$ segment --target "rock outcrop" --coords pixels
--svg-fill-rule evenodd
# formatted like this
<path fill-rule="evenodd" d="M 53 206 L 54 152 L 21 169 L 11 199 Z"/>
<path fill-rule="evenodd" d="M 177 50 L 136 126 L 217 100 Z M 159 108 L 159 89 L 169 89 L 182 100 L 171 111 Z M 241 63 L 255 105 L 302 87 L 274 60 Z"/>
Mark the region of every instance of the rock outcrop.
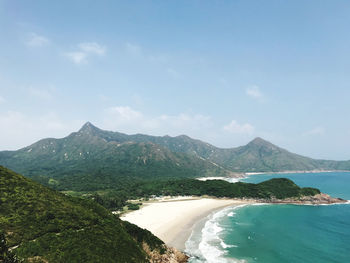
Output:
<path fill-rule="evenodd" d="M 268 203 L 276 203 L 295 204 L 309 204 L 313 205 L 330 204 L 336 204 L 347 203 L 347 200 L 346 200 L 339 198 L 335 198 L 323 193 L 322 193 L 312 196 L 305 196 L 297 198 L 276 199 L 273 198 L 268 200 L 258 200 L 260 201 Z"/>
<path fill-rule="evenodd" d="M 150 263 L 185 263 L 188 261 L 189 257 L 175 248 L 169 247 L 163 244 L 164 248 L 163 254 L 157 249 L 151 251 L 149 247 L 146 243 L 143 243 L 143 250 L 147 253 L 149 257 Z"/>

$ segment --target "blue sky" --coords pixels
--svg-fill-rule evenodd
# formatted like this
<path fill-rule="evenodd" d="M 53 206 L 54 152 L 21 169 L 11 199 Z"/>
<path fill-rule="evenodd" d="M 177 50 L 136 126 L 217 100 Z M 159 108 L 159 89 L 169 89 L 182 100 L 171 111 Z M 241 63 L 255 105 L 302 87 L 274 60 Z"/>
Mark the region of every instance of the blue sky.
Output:
<path fill-rule="evenodd" d="M 259 136 L 291 151 L 316 158 L 350 159 L 350 49 L 350 3 L 346 1 L 233 1 L 0 1 L 0 123 L 4 128 L 0 130 L 0 150 L 21 148 L 45 137 L 63 137 L 76 130 L 88 120 L 100 128 L 128 133 L 144 133 L 156 135 L 177 135 L 184 134 L 203 140 L 220 147 L 233 147 L 245 144 L 255 137 Z"/>

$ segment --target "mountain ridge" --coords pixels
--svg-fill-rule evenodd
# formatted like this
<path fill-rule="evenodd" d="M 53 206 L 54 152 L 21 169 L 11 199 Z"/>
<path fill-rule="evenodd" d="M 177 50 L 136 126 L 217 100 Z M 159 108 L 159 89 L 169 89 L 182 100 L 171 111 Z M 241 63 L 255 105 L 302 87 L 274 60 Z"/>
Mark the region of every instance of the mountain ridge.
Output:
<path fill-rule="evenodd" d="M 142 134 L 129 135 L 122 133 L 103 130 L 95 126 L 91 122 L 87 122 L 78 130 L 61 139 L 47 138 L 16 151 L 0 151 L 0 164 L 8 167 L 27 176 L 65 176 L 82 174 L 116 176 L 139 177 L 137 178 L 167 177 L 239 176 L 239 173 L 254 172 L 274 172 L 297 171 L 330 170 L 350 170 L 350 161 L 340 161 L 318 160 L 292 153 L 269 142 L 259 137 L 242 146 L 233 148 L 220 148 L 199 140 L 190 138 L 186 135 L 172 136 L 154 136 Z"/>

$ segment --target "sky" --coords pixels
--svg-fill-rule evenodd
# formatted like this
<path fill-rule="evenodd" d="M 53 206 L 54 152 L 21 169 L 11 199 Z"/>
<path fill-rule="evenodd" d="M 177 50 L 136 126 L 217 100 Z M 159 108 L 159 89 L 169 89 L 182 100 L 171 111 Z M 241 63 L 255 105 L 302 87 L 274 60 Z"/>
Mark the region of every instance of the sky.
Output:
<path fill-rule="evenodd" d="M 0 0 L 0 150 L 16 150 L 47 137 L 62 138 L 77 130 L 87 121 L 102 129 L 132 134 L 138 133 L 175 136 L 183 134 L 225 148 L 241 146 L 258 136 L 293 152 L 315 158 L 350 160 L 350 2 L 338 0 L 290 0 L 248 1 L 244 0 L 198 1 L 193 0 L 123 1 L 40 1 Z"/>

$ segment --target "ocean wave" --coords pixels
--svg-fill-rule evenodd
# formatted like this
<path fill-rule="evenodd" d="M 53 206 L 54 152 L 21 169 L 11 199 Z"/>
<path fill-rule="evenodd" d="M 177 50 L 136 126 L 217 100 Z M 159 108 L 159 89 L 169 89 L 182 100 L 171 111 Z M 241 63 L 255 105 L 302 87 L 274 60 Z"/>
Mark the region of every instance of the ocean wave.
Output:
<path fill-rule="evenodd" d="M 238 247 L 235 245 L 227 244 L 221 239 L 219 235 L 224 229 L 219 223 L 220 219 L 227 216 L 235 216 L 235 212 L 231 211 L 247 205 L 238 205 L 240 206 L 226 208 L 218 212 L 211 214 L 205 224 L 198 236 L 196 237 L 194 232 L 186 243 L 186 252 L 194 256 L 188 262 L 195 263 L 245 263 L 245 260 L 239 260 L 232 258 L 228 258 L 224 256 L 227 254 L 227 248 Z"/>
<path fill-rule="evenodd" d="M 234 212 L 230 212 L 227 216 L 232 217 L 236 214 Z"/>
<path fill-rule="evenodd" d="M 250 205 L 255 206 L 260 206 L 269 205 L 273 205 L 270 203 L 254 203 Z"/>
<path fill-rule="evenodd" d="M 222 239 L 220 243 L 220 244 L 224 249 L 228 248 L 239 247 L 236 245 L 230 245 L 226 244 Z"/>
<path fill-rule="evenodd" d="M 244 178 L 227 178 L 226 182 L 227 181 L 231 183 L 235 183 L 241 181 L 239 180 Z"/>

